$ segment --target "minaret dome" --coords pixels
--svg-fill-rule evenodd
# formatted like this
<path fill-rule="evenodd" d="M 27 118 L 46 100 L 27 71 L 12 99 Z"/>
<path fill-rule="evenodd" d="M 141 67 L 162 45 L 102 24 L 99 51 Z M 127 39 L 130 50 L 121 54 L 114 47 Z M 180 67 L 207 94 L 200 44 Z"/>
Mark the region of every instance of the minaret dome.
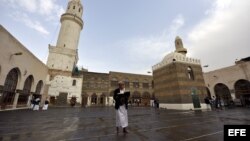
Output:
<path fill-rule="evenodd" d="M 187 51 L 187 49 L 183 47 L 183 43 L 181 38 L 178 36 L 175 38 L 175 48 L 176 48 L 175 52 L 180 53 L 184 55 L 186 55 Z"/>

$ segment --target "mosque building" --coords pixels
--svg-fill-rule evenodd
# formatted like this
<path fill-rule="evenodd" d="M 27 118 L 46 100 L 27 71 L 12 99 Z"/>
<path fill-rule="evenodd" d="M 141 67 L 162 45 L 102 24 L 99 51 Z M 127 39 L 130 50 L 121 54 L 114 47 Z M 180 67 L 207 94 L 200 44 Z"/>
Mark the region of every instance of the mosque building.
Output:
<path fill-rule="evenodd" d="M 155 96 L 159 99 L 160 107 L 164 108 L 173 109 L 197 109 L 206 108 L 204 102 L 204 98 L 206 95 L 206 91 L 201 64 L 200 65 L 200 60 L 194 58 L 186 57 L 187 49 L 183 47 L 183 43 L 181 38 L 177 36 L 175 40 L 175 45 L 176 51 L 165 56 L 161 62 L 153 66 L 153 78 L 155 86 L 154 88 Z"/>
<path fill-rule="evenodd" d="M 222 96 L 224 100 L 235 100 L 244 98 L 245 103 L 250 94 L 250 63 L 249 59 L 244 59 L 235 63 L 237 65 L 206 73 L 203 73 L 200 60 L 186 56 L 187 52 L 183 45 L 182 39 L 177 36 L 175 40 L 176 51 L 169 54 L 164 57 L 162 61 L 152 67 L 153 75 L 147 75 L 110 71 L 109 73 L 91 72 L 85 69 L 78 69 L 77 65 L 78 59 L 78 45 L 80 38 L 80 34 L 83 29 L 84 25 L 82 17 L 84 8 L 80 0 L 72 0 L 68 2 L 66 11 L 61 17 L 61 26 L 56 45 L 48 45 L 49 52 L 46 65 L 42 62 L 24 46 L 0 24 L 0 110 L 25 108 L 29 107 L 31 98 L 40 96 L 42 105 L 45 99 L 49 99 L 52 106 L 68 106 L 72 100 L 75 100 L 77 106 L 87 107 L 90 106 L 110 106 L 114 104 L 113 97 L 113 91 L 117 86 L 119 81 L 124 81 L 126 89 L 131 92 L 129 103 L 133 106 L 151 106 L 153 100 L 158 99 L 161 108 L 189 110 L 190 109 L 205 109 L 204 97 L 209 96 Z M 227 77 L 232 75 L 234 77 Z"/>

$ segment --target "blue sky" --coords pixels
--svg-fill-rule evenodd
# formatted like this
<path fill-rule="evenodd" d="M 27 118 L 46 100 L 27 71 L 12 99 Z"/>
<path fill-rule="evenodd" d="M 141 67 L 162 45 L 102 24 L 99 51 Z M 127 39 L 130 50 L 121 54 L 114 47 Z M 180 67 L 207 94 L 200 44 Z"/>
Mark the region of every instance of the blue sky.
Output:
<path fill-rule="evenodd" d="M 210 65 L 202 70 L 209 71 L 228 66 L 233 65 L 235 60 L 249 56 L 250 48 L 250 30 L 250 17 L 246 14 L 249 13 L 250 1 L 246 0 L 237 1 L 229 0 L 153 0 L 128 0 L 124 1 L 112 0 L 82 0 L 84 8 L 83 19 L 85 24 L 81 34 L 79 45 L 79 60 L 78 65 L 88 69 L 89 71 L 102 72 L 115 71 L 146 74 L 151 71 L 151 67 L 163 59 L 166 54 L 174 51 L 174 39 L 178 35 L 183 39 L 184 47 L 188 49 L 188 56 L 201 59 L 202 65 Z M 12 34 L 27 48 L 45 63 L 48 55 L 48 44 L 55 45 L 60 27 L 60 16 L 64 11 L 69 0 L 2 0 L 0 4 L 0 15 L 1 19 L 0 23 Z"/>

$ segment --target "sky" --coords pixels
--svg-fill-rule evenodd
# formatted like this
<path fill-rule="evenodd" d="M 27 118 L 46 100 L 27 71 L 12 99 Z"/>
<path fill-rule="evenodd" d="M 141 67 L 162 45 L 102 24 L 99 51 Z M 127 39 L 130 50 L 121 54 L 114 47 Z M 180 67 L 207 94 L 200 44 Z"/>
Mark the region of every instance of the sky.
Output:
<path fill-rule="evenodd" d="M 184 46 L 188 51 L 187 56 L 190 57 L 200 59 L 202 66 L 208 65 L 208 67 L 203 67 L 203 71 L 206 72 L 233 65 L 236 59 L 240 59 L 250 56 L 250 18 L 249 14 L 250 0 L 146 0 L 81 0 L 84 8 L 83 16 L 84 26 L 80 37 L 78 50 L 79 56 L 78 67 L 83 67 L 93 72 L 106 72 L 113 71 L 133 73 L 147 74 L 152 71 L 152 66 L 160 62 L 169 53 L 175 51 L 174 40 L 177 35 L 182 38 Z M 27 48 L 42 61 L 46 64 L 48 55 L 48 44 L 56 45 L 58 35 L 60 28 L 60 17 L 64 12 L 67 6 L 68 0 L 1 0 L 0 7 L 0 24 L 2 25 Z"/>

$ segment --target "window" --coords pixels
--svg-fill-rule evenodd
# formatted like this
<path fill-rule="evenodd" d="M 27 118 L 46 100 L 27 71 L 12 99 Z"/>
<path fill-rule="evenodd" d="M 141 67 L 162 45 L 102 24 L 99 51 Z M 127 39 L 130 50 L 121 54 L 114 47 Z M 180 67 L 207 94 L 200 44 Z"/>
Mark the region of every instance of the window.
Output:
<path fill-rule="evenodd" d="M 133 82 L 133 87 L 135 88 L 139 88 L 139 81 L 137 80 Z"/>
<path fill-rule="evenodd" d="M 126 88 L 129 88 L 130 86 L 129 80 L 126 78 L 124 82 Z"/>
<path fill-rule="evenodd" d="M 143 84 L 142 82 L 142 87 L 148 89 L 149 88 L 149 84 L 147 79 L 144 79 Z"/>
<path fill-rule="evenodd" d="M 194 80 L 194 76 L 192 68 L 190 66 L 187 68 L 188 78 L 188 79 L 193 80 Z"/>
<path fill-rule="evenodd" d="M 81 12 L 81 8 L 79 8 L 79 12 Z"/>
<path fill-rule="evenodd" d="M 70 9 L 70 6 L 68 6 L 68 9 Z"/>
<path fill-rule="evenodd" d="M 112 88 L 113 87 L 117 87 L 118 85 L 118 80 L 116 78 L 112 78 L 111 83 Z"/>
<path fill-rule="evenodd" d="M 73 80 L 72 86 L 76 86 L 76 80 Z"/>
<path fill-rule="evenodd" d="M 75 9 L 75 6 L 73 6 L 73 9 Z"/>
<path fill-rule="evenodd" d="M 53 80 L 54 76 L 52 75 L 50 75 L 49 78 L 50 81 Z"/>
<path fill-rule="evenodd" d="M 149 87 L 149 83 L 145 82 L 143 84 L 143 88 L 144 88 L 148 89 Z"/>

